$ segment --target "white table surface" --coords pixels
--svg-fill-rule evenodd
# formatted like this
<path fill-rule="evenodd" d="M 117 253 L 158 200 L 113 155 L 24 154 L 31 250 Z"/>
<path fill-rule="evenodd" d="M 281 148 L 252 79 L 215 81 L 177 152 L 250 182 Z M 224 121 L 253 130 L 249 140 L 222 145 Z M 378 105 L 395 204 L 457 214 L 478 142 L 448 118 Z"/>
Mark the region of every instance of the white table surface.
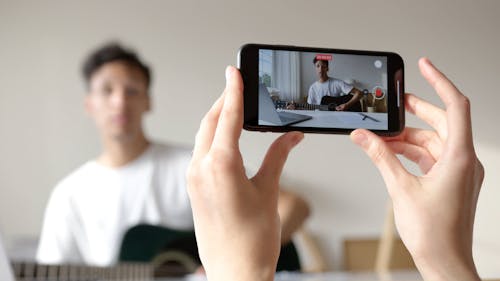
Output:
<path fill-rule="evenodd" d="M 275 280 L 278 281 L 376 281 L 418 281 L 423 280 L 417 271 L 393 271 L 388 274 L 380 275 L 373 273 L 332 272 L 318 273 L 301 273 L 283 272 L 277 273 Z M 183 278 L 175 278 L 159 279 L 156 281 L 207 281 L 206 277 L 203 275 L 190 275 Z"/>
<path fill-rule="evenodd" d="M 378 113 L 335 111 L 304 110 L 283 110 L 281 111 L 311 116 L 313 118 L 290 126 L 301 127 L 318 127 L 325 128 L 332 127 L 350 129 L 359 128 L 363 128 L 377 130 L 387 130 L 388 126 L 387 122 L 388 118 L 388 113 Z M 363 114 L 379 121 L 379 123 L 369 118 L 364 118 Z"/>

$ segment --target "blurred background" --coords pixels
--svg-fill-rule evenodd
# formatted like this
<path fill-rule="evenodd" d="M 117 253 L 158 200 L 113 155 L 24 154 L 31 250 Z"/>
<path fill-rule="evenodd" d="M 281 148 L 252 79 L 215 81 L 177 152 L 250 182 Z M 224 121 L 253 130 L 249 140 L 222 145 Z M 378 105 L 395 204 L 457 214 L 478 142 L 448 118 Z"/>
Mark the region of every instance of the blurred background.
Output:
<path fill-rule="evenodd" d="M 135 49 L 152 67 L 154 108 L 147 120 L 147 132 L 155 140 L 192 145 L 200 120 L 224 88 L 224 70 L 227 65 L 235 65 L 238 47 L 249 42 L 398 52 L 404 59 L 406 66 L 406 90 L 434 103 L 442 104 L 418 72 L 417 63 L 419 57 L 426 56 L 442 69 L 471 100 L 475 142 L 478 155 L 486 168 L 486 176 L 479 202 L 476 221 L 474 253 L 481 276 L 500 275 L 500 204 L 500 133 L 498 129 L 500 98 L 499 90 L 500 2 L 496 1 L 312 1 L 159 1 L 0 1 L 0 227 L 10 248 L 16 248 L 25 241 L 36 241 L 42 224 L 44 209 L 52 189 L 64 176 L 101 151 L 98 136 L 93 124 L 84 112 L 83 101 L 85 90 L 80 71 L 82 61 L 89 51 L 111 40 L 117 40 Z M 306 198 L 312 206 L 313 213 L 305 226 L 318 242 L 330 270 L 340 270 L 343 266 L 342 242 L 348 237 L 377 237 L 382 230 L 388 197 L 381 177 L 366 156 L 344 135 L 307 135 L 304 141 L 291 155 L 284 172 L 283 184 Z M 241 139 L 242 152 L 248 166 L 257 168 L 268 146 L 277 134 L 244 132 Z M 414 117 L 407 116 L 408 126 L 426 126 Z M 415 167 L 408 164 L 409 169 L 418 173 Z"/>

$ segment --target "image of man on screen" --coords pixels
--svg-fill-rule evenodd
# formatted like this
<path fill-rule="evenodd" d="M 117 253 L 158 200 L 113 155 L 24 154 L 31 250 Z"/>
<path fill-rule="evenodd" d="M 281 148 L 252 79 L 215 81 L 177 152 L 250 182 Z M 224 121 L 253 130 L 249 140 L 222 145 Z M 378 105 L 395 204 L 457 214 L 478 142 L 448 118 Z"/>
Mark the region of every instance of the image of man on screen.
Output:
<path fill-rule="evenodd" d="M 329 66 L 329 61 L 326 59 L 319 59 L 317 55 L 313 60 L 313 61 L 318 79 L 309 87 L 307 102 L 309 104 L 318 105 L 322 104 L 322 100 L 325 96 L 334 97 L 353 96 L 345 102 L 334 102 L 338 104 L 335 108 L 336 111 L 344 111 L 348 110 L 356 104 L 362 97 L 362 93 L 361 91 L 345 81 L 328 76 Z"/>

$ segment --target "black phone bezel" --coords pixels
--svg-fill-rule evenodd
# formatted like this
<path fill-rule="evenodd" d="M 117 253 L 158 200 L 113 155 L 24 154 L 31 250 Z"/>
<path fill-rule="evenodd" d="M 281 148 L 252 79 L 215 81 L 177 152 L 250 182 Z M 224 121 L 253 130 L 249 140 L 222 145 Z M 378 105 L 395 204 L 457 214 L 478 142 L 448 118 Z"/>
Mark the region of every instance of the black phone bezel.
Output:
<path fill-rule="evenodd" d="M 287 126 L 270 126 L 258 124 L 258 75 L 259 49 L 325 53 L 349 54 L 358 55 L 387 56 L 388 88 L 387 98 L 388 116 L 388 130 L 369 130 L 379 135 L 390 136 L 398 135 L 404 128 L 405 124 L 404 95 L 404 63 L 402 58 L 397 53 L 390 52 L 340 49 L 279 45 L 257 44 L 245 44 L 240 49 L 238 53 L 238 64 L 244 83 L 244 121 L 243 128 L 250 131 L 275 132 L 301 131 L 306 133 L 339 134 L 348 134 L 356 129 L 334 128 L 301 127 Z"/>

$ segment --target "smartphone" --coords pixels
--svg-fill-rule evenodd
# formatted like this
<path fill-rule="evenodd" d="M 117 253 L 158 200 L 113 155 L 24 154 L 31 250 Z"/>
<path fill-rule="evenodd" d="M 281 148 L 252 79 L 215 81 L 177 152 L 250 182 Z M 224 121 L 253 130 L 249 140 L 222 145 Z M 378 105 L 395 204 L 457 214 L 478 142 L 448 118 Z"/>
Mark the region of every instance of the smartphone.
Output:
<path fill-rule="evenodd" d="M 379 135 L 392 136 L 399 134 L 405 127 L 404 94 L 404 60 L 396 53 L 388 52 L 353 50 L 277 45 L 246 44 L 238 51 L 238 65 L 244 81 L 244 129 L 254 131 L 268 131 L 275 132 L 302 131 L 308 133 L 324 133 L 347 134 L 358 128 L 365 128 Z"/>

